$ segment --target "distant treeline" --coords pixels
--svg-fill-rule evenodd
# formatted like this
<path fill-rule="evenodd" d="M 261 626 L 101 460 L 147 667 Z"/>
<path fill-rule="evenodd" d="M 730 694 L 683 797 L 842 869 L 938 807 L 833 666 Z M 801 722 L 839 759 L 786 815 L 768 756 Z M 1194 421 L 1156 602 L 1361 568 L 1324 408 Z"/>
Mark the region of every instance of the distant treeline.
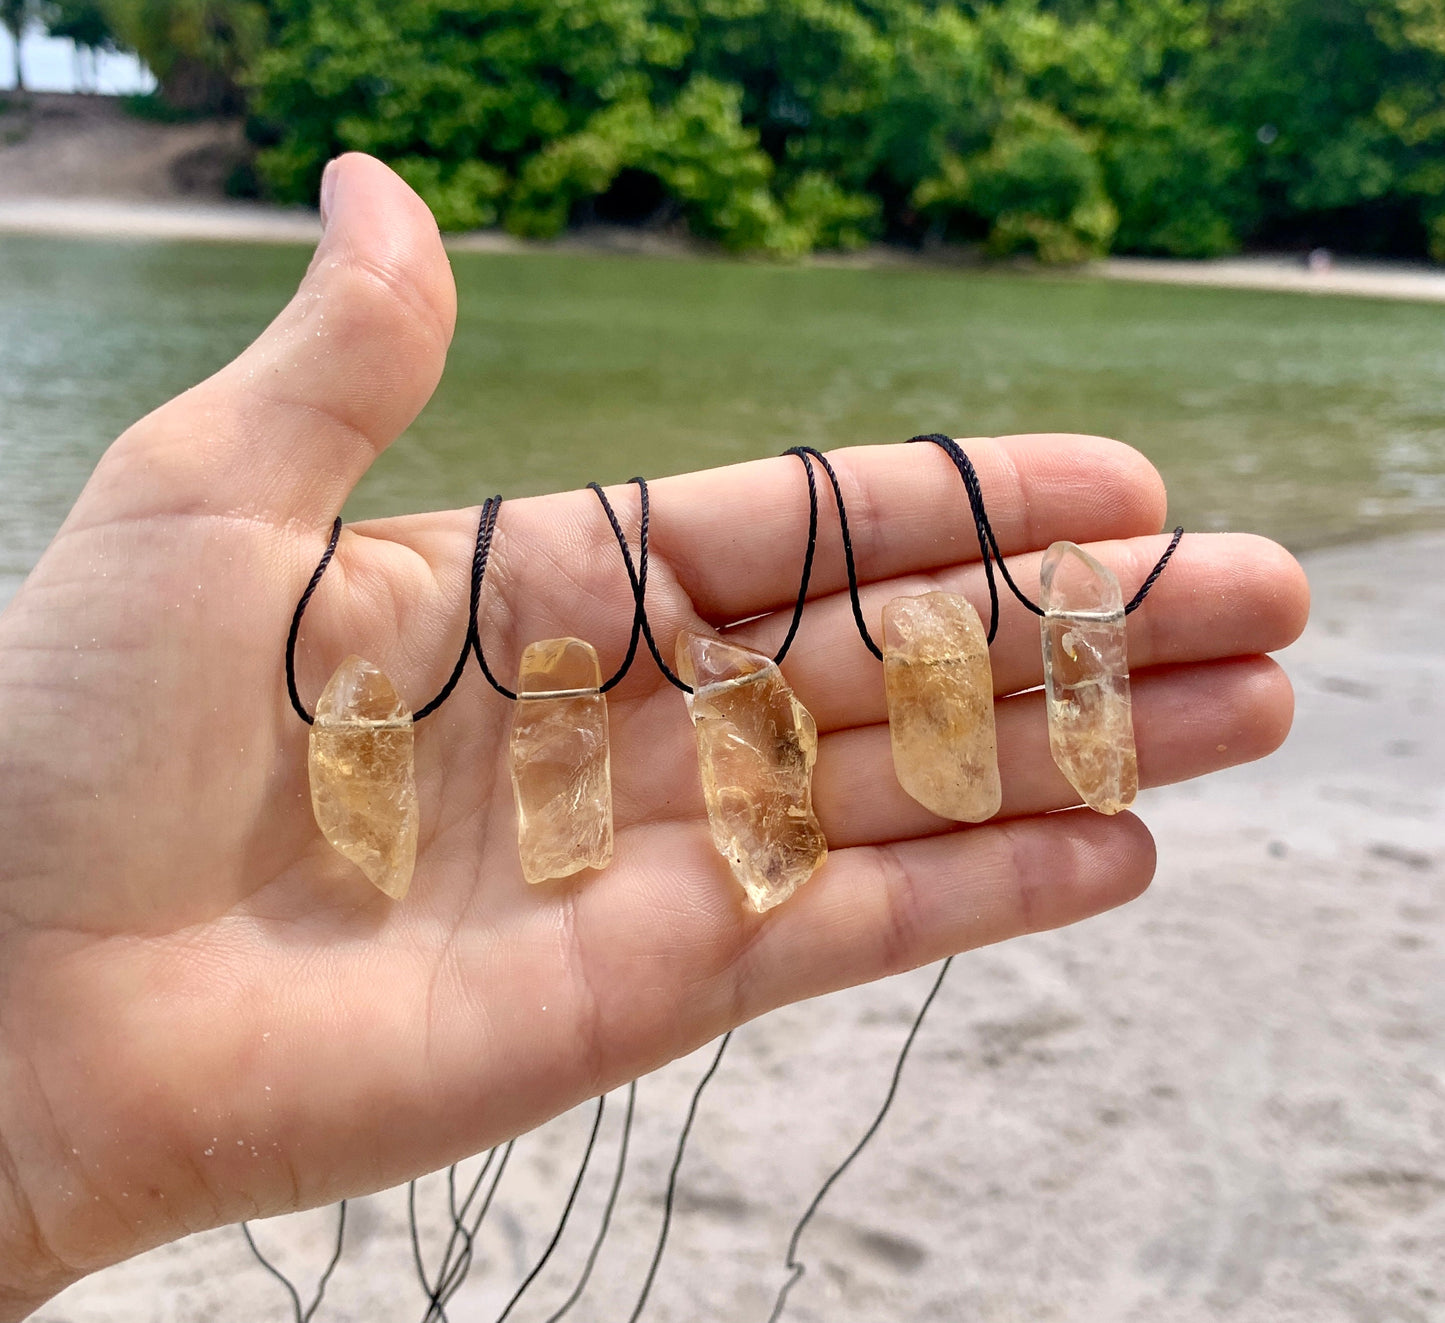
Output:
<path fill-rule="evenodd" d="M 141 53 L 173 103 L 248 114 L 261 186 L 281 201 L 313 200 L 324 161 L 342 149 L 363 149 L 389 160 L 428 200 L 445 228 L 501 225 L 518 234 L 548 236 L 581 219 L 677 221 L 732 248 L 790 253 L 876 241 L 978 243 L 994 254 L 1028 252 L 1058 262 L 1110 251 L 1203 257 L 1253 246 L 1329 245 L 1349 251 L 1445 258 L 1445 0 L 548 0 L 97 0 L 48 10 L 98 10 L 119 42 Z"/>

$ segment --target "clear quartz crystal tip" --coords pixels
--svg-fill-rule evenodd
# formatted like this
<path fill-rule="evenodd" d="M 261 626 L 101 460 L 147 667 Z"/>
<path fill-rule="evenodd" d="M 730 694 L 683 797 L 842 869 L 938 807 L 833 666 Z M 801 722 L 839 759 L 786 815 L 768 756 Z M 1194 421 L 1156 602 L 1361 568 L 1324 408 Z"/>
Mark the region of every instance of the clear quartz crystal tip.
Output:
<path fill-rule="evenodd" d="M 1046 705 L 1050 749 L 1055 762 L 1086 805 L 1103 814 L 1114 814 L 1131 805 L 1138 792 L 1138 776 L 1127 652 L 1126 616 L 1117 576 L 1074 543 L 1060 541 L 1049 547 L 1040 566 L 1041 626 Z"/>

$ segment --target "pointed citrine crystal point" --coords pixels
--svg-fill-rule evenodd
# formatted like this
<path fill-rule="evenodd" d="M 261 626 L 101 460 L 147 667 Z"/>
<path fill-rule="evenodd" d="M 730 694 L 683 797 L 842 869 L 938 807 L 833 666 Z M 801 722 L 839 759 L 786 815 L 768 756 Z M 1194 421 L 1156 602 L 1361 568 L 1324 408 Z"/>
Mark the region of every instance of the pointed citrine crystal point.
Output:
<path fill-rule="evenodd" d="M 890 600 L 883 612 L 884 677 L 894 769 L 902 788 L 931 812 L 956 821 L 981 822 L 999 811 L 1002 797 L 997 755 L 991 670 L 986 633 L 976 610 L 965 597 L 941 592 Z"/>
<path fill-rule="evenodd" d="M 338 852 L 357 865 L 382 892 L 398 900 L 405 896 L 411 881 L 417 849 L 419 814 L 414 771 L 414 730 L 411 714 L 384 673 L 361 657 L 349 656 L 335 671 L 319 698 L 310 734 L 308 765 L 313 812 L 323 835 Z"/>
<path fill-rule="evenodd" d="M 693 688 L 688 707 L 694 724 L 702 784 L 714 845 L 727 861 L 754 909 L 762 913 L 785 900 L 821 866 L 827 855 L 827 843 L 812 807 L 811 780 L 817 753 L 816 725 L 769 657 L 721 639 L 684 631 L 676 642 L 678 675 Z"/>
<path fill-rule="evenodd" d="M 611 860 L 614 845 L 608 715 L 596 650 L 580 639 L 562 638 L 535 642 L 525 650 L 520 667 L 510 744 L 511 770 L 517 812 L 519 853 L 524 876 L 530 884 L 567 876 L 586 868 L 604 868 Z"/>
<path fill-rule="evenodd" d="M 1105 814 L 1115 814 L 1133 803 L 1138 791 L 1137 758 L 1133 728 L 1125 617 L 1121 588 L 1115 575 L 1072 542 L 1055 542 L 1046 552 L 1041 567 L 1042 643 L 1049 739 L 1053 759 L 1088 807 Z"/>

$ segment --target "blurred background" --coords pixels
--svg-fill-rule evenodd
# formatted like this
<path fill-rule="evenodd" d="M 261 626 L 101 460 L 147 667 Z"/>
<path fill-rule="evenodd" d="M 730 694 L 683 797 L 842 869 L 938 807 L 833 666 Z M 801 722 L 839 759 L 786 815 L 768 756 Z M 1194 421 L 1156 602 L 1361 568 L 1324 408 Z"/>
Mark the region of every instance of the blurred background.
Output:
<path fill-rule="evenodd" d="M 1140 799 L 1161 851 L 1154 889 L 1122 912 L 962 958 L 939 996 L 886 1127 L 810 1228 L 790 1320 L 1416 1321 L 1445 1320 L 1445 746 L 1439 663 L 1445 644 L 1445 94 L 1445 5 L 1439 0 L 179 0 L 0 1 L 0 330 L 0 606 L 38 558 L 105 444 L 132 420 L 225 362 L 274 316 L 307 264 L 320 169 L 339 150 L 377 153 L 424 195 L 449 237 L 461 303 L 458 335 L 437 397 L 348 503 L 351 519 L 665 473 L 815 446 L 1057 429 L 1114 435 L 1144 450 L 1168 479 L 1174 522 L 1273 535 L 1303 556 L 1316 592 L 1311 629 L 1282 659 L 1299 693 L 1295 735 L 1273 759 Z M 742 1030 L 702 1106 L 650 1318 L 766 1319 L 792 1221 L 867 1124 L 930 975 L 922 972 L 783 1012 Z M 286 1300 L 229 1228 L 168 1247 L 78 1285 L 40 1313 L 47 1320 L 286 1318 Z M 492 1319 L 550 1234 L 590 1120 L 575 1113 L 522 1140 L 453 1319 Z M 626 1318 L 652 1247 L 667 1168 L 701 1055 L 645 1079 L 618 1220 L 577 1318 Z M 348 1246 L 320 1319 L 420 1318 L 403 1197 L 393 1192 L 355 1205 Z M 526 1304 L 539 1319 L 565 1297 L 601 1213 L 621 1108 L 615 1108 L 554 1269 Z M 298 1279 L 324 1267 L 332 1226 L 317 1212 L 258 1232 Z M 423 1229 L 441 1236 L 440 1186 L 423 1188 Z"/>

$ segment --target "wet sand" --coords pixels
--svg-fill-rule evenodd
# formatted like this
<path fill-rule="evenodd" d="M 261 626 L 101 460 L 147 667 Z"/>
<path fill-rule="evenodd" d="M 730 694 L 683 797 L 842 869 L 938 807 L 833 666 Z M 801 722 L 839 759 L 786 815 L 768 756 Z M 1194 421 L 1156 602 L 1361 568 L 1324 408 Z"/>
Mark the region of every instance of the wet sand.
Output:
<path fill-rule="evenodd" d="M 1445 1319 L 1445 731 L 1439 657 L 1445 649 L 1445 535 L 1316 552 L 1306 559 L 1316 598 L 1310 629 L 1282 658 L 1298 690 L 1297 727 L 1282 752 L 1261 763 L 1144 796 L 1138 809 L 1160 843 L 1157 880 L 1139 902 L 1083 924 L 973 953 L 958 959 L 919 1040 L 887 1126 L 831 1196 L 803 1242 L 808 1269 L 784 1316 L 799 1323 L 886 1323 L 891 1320 L 1299 1323 Z M 771 1309 L 790 1228 L 820 1180 L 862 1132 L 886 1089 L 888 1069 L 933 972 L 921 971 L 783 1011 L 742 1028 L 699 1113 L 670 1244 L 646 1319 L 763 1322 Z M 77 1285 L 36 1316 L 52 1322 L 287 1319 L 284 1296 L 228 1227 L 153 1252 Z M 468 1283 L 448 1313 L 455 1323 L 493 1319 L 549 1237 L 592 1118 L 584 1110 L 521 1140 Z M 609 1242 L 575 1320 L 627 1318 L 653 1246 L 671 1147 L 707 1051 L 641 1081 L 634 1153 Z M 347 1250 L 319 1318 L 371 1323 L 422 1318 L 400 1191 L 353 1203 Z M 543 1320 L 576 1281 L 607 1190 L 622 1105 L 617 1094 L 583 1198 L 554 1262 L 513 1318 Z M 259 1225 L 258 1234 L 297 1277 L 312 1281 L 330 1253 L 331 1214 L 318 1211 Z M 442 1183 L 435 1177 L 422 1190 L 432 1256 L 442 1240 Z"/>

